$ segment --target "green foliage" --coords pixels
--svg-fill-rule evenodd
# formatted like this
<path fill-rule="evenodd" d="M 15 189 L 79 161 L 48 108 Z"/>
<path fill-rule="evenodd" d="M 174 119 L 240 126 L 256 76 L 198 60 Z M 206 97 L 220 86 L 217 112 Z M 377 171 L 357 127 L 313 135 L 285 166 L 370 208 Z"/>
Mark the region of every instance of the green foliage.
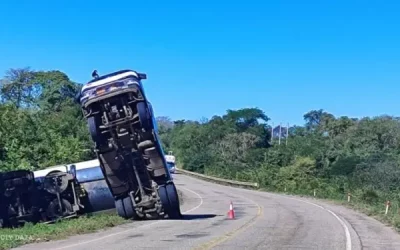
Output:
<path fill-rule="evenodd" d="M 72 101 L 80 86 L 70 81 L 67 75 L 59 71 L 37 72 L 26 69 L 12 69 L 6 72 L 6 76 L 1 81 L 0 91 L 1 95 L 0 112 L 0 170 L 4 171 L 16 169 L 30 169 L 34 170 L 56 165 L 90 159 L 94 157 L 91 149 L 92 143 L 89 138 L 86 122 L 83 118 L 80 107 Z"/>
<path fill-rule="evenodd" d="M 347 198 L 347 193 L 352 192 L 353 201 L 371 208 L 363 209 L 374 214 L 382 214 L 384 202 L 389 199 L 395 208 L 400 202 L 399 192 L 400 174 L 400 118 L 385 116 L 360 118 L 336 117 L 322 110 L 313 110 L 304 115 L 305 125 L 289 128 L 288 144 L 284 141 L 279 145 L 277 139 L 271 140 L 271 128 L 267 123 L 269 119 L 262 110 L 255 108 L 248 108 L 237 110 L 228 110 L 226 115 L 212 117 L 208 122 L 181 121 L 171 122 L 169 129 L 163 131 L 163 138 L 167 138 L 168 148 L 174 152 L 180 165 L 189 170 L 224 178 L 242 181 L 258 182 L 263 189 L 310 195 L 316 190 L 318 197 L 343 200 Z M 398 226 L 400 219 L 398 213 L 392 212 L 390 221 Z"/>
<path fill-rule="evenodd" d="M 279 146 L 277 138 L 271 139 L 271 127 L 268 123 L 270 119 L 260 108 L 245 108 L 237 110 L 227 110 L 226 114 L 205 119 L 200 122 L 183 120 L 173 121 L 167 117 L 157 117 L 158 128 L 164 152 L 173 151 L 179 165 L 188 170 L 224 178 L 246 181 L 257 182 L 265 189 L 303 194 L 312 194 L 315 189 L 320 197 L 343 199 L 349 191 L 358 203 L 381 205 L 389 198 L 394 205 L 400 203 L 398 182 L 400 184 L 400 118 L 390 116 L 368 117 L 358 119 L 347 117 L 337 117 L 322 110 L 312 110 L 304 115 L 305 125 L 289 127 L 289 136 L 287 146 L 284 140 Z M 71 81 L 67 75 L 59 71 L 33 71 L 28 68 L 9 70 L 0 82 L 0 171 L 25 168 L 35 170 L 55 165 L 93 159 L 92 146 L 86 123 L 82 116 L 80 107 L 72 100 L 81 86 Z M 400 219 L 396 217 L 391 221 L 400 225 Z"/>

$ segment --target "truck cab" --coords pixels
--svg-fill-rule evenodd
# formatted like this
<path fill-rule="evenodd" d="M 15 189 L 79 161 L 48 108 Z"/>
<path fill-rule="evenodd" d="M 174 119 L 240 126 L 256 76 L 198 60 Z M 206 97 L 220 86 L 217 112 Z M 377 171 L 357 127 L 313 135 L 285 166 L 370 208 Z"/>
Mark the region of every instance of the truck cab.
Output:
<path fill-rule="evenodd" d="M 175 157 L 172 153 L 172 151 L 169 151 L 167 155 L 165 155 L 166 162 L 169 170 L 171 174 L 172 173 L 175 173 L 176 169 L 176 166 Z"/>

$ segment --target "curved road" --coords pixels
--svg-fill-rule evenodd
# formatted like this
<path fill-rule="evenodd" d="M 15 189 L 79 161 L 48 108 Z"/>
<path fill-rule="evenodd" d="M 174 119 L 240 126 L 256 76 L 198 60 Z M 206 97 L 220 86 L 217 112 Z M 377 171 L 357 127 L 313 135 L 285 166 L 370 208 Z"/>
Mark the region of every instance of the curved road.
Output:
<path fill-rule="evenodd" d="M 83 249 L 107 250 L 128 249 L 255 249 L 342 249 L 346 250 L 355 249 L 400 249 L 400 235 L 373 219 L 345 208 L 324 203 L 311 199 L 294 197 L 241 189 L 210 183 L 190 177 L 178 174 L 174 177 L 178 188 L 182 191 L 184 200 L 182 210 L 185 218 L 181 220 L 138 221 L 96 233 L 70 237 L 66 240 L 26 245 L 17 249 Z M 234 207 L 236 218 L 232 220 L 227 219 L 227 214 L 231 200 Z"/>

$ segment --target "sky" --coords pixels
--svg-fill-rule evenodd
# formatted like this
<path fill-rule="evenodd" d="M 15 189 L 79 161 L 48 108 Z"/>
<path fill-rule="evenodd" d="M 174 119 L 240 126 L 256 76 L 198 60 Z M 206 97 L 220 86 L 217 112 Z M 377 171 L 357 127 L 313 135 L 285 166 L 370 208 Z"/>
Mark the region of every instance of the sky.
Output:
<path fill-rule="evenodd" d="M 283 123 L 302 125 L 304 114 L 311 110 L 322 109 L 336 116 L 362 117 L 386 114 L 400 116 L 400 1 L 289 1 L 210 1 L 107 1 L 25 1 L 1 0 L 0 5 L 0 77 L 4 76 L 6 69 L 29 67 L 34 70 L 61 70 L 76 82 L 82 83 L 90 80 L 92 71 L 97 68 L 99 75 L 122 69 L 131 69 L 147 73 L 148 79 L 143 82 L 148 99 L 152 102 L 156 116 L 167 116 L 174 120 L 181 119 L 198 120 L 224 114 L 228 109 L 261 108 L 274 124 Z"/>

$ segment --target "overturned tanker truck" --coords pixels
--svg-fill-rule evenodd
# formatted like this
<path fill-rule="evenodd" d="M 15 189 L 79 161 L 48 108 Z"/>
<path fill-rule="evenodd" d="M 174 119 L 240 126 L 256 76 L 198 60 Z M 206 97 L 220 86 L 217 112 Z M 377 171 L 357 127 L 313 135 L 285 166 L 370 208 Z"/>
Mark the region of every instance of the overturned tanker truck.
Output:
<path fill-rule="evenodd" d="M 61 218 L 66 218 L 76 216 L 82 211 L 82 206 L 80 202 L 80 192 L 75 177 L 71 173 L 63 172 L 52 172 L 42 176 L 39 178 L 35 178 L 35 172 L 27 170 L 14 170 L 16 171 L 0 172 L 0 227 L 16 227 L 21 226 L 28 222 L 36 223 L 41 222 L 52 222 Z"/>
<path fill-rule="evenodd" d="M 104 179 L 104 176 L 99 165 L 99 161 L 95 159 L 92 160 L 69 164 L 65 164 L 64 166 L 55 166 L 40 170 L 34 172 L 36 182 L 43 182 L 43 178 L 51 173 L 73 173 L 78 184 L 76 193 L 79 193 L 80 205 L 82 214 L 85 213 L 90 213 L 116 209 L 114 199 Z"/>
<path fill-rule="evenodd" d="M 36 188 L 36 184 L 32 172 L 28 170 L 14 170 L 16 171 L 2 172 L 0 174 L 0 227 L 17 227 L 27 221 L 35 223 L 39 221 L 44 208 L 42 203 L 37 199 L 39 190 Z"/>
<path fill-rule="evenodd" d="M 170 175 L 158 135 L 157 126 L 151 103 L 147 98 L 141 81 L 148 78 L 145 74 L 130 70 L 122 70 L 99 77 L 96 72 L 95 78 L 83 86 L 77 99 L 81 106 L 84 116 L 87 120 L 90 134 L 95 146 L 95 151 L 107 184 L 115 200 L 115 205 L 117 212 L 121 217 L 138 219 L 143 218 L 158 218 L 167 216 L 171 219 L 180 219 L 181 215 L 178 193 Z"/>

